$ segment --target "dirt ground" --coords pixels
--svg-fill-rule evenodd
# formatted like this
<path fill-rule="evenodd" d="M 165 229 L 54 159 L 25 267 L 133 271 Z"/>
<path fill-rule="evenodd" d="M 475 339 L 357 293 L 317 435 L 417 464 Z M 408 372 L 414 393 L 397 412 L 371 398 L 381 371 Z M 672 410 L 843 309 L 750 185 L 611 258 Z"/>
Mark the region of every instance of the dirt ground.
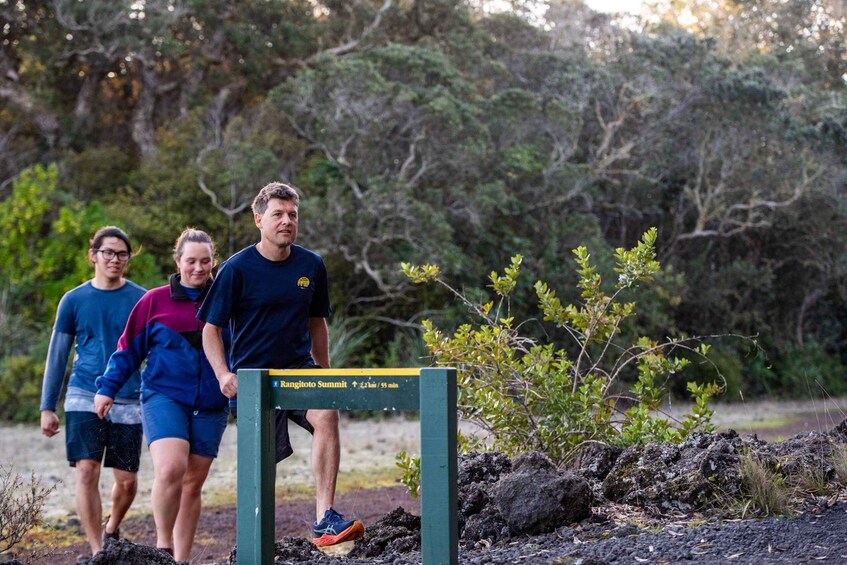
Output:
<path fill-rule="evenodd" d="M 236 506 L 204 507 L 199 523 L 191 563 L 204 564 L 225 562 L 236 542 Z M 411 499 L 406 488 L 401 485 L 374 489 L 363 489 L 341 494 L 336 498 L 336 506 L 347 515 L 359 518 L 367 526 L 397 507 L 401 506 L 413 514 L 420 514 L 420 499 Z M 315 512 L 313 498 L 288 500 L 278 496 L 275 515 L 276 540 L 286 536 L 308 537 Z M 32 551 L 18 552 L 18 557 L 27 564 L 75 565 L 78 556 L 91 554 L 86 543 L 76 540 L 69 545 L 51 548 L 41 544 L 35 545 Z M 135 514 L 123 522 L 121 529 L 122 536 L 138 544 L 155 546 L 155 529 L 152 517 Z M 75 527 L 75 538 L 81 539 L 81 532 Z M 51 532 L 45 531 L 48 537 Z"/>
<path fill-rule="evenodd" d="M 419 513 L 420 501 L 411 498 L 398 482 L 403 473 L 395 465 L 395 455 L 401 450 L 418 453 L 420 433 L 419 421 L 401 416 L 390 416 L 384 419 L 344 420 L 341 428 L 342 456 L 336 507 L 342 514 L 359 517 L 366 525 L 400 505 L 414 513 Z M 44 527 L 34 530 L 20 546 L 32 548 L 24 552 L 18 547 L 15 551 L 26 564 L 74 564 L 78 556 L 89 552 L 74 509 L 74 471 L 66 462 L 63 435 L 46 439 L 34 425 L 0 426 L 0 452 L 15 471 L 27 477 L 33 469 L 43 485 L 57 485 L 56 490 L 49 496 L 44 512 Z M 203 493 L 203 507 L 191 563 L 211 563 L 226 559 L 235 543 L 235 501 L 237 428 L 230 424 L 224 435 L 218 458 L 212 466 Z M 307 536 L 314 517 L 313 481 L 309 461 L 311 437 L 297 426 L 292 426 L 290 432 L 295 454 L 277 466 L 276 513 L 277 536 Z M 153 477 L 152 464 L 145 450 L 142 454 L 138 495 L 121 529 L 122 536 L 136 543 L 155 543 L 155 531 L 150 503 L 150 492 Z M 111 473 L 104 469 L 100 483 L 105 515 L 110 511 L 109 493 L 112 483 Z"/>
<path fill-rule="evenodd" d="M 358 517 L 367 525 L 398 506 L 418 514 L 421 501 L 410 498 L 405 488 L 397 483 L 401 473 L 394 464 L 395 453 L 402 450 L 417 454 L 419 447 L 419 423 L 415 420 L 393 416 L 383 420 L 344 420 L 342 426 L 342 462 L 336 506 L 341 512 Z M 0 451 L 17 472 L 27 475 L 33 469 L 45 485 L 58 484 L 45 509 L 45 525 L 32 533 L 16 552 L 27 564 L 71 564 L 88 550 L 75 516 L 73 497 L 73 472 L 64 459 L 63 437 L 43 438 L 35 426 L 0 427 Z M 847 399 L 798 402 L 770 402 L 716 404 L 713 420 L 720 430 L 732 428 L 742 434 L 755 433 L 763 440 L 777 441 L 803 431 L 828 430 L 847 417 Z M 226 559 L 235 543 L 236 428 L 231 425 L 225 434 L 219 459 L 214 463 L 204 491 L 204 505 L 191 562 L 198 564 L 216 563 Z M 276 539 L 285 536 L 308 536 L 309 525 L 314 518 L 313 485 L 309 466 L 310 436 L 296 427 L 291 430 L 295 454 L 277 467 Z M 155 540 L 155 531 L 150 509 L 150 487 L 152 483 L 152 466 L 145 452 L 139 477 L 139 494 L 122 528 L 122 535 L 135 543 L 152 544 Z M 108 513 L 108 490 L 111 486 L 111 477 L 105 473 L 101 480 L 101 493 Z M 674 406 L 671 413 L 682 413 L 686 406 Z"/>

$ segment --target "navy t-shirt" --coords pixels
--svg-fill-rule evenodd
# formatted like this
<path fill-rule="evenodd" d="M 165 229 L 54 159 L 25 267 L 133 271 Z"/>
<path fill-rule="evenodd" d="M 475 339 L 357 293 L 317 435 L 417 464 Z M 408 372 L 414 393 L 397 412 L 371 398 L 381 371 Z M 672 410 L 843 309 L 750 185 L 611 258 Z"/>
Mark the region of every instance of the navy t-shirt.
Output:
<path fill-rule="evenodd" d="M 241 368 L 259 368 L 278 369 L 299 368 L 312 362 L 309 317 L 327 318 L 331 312 L 326 269 L 321 256 L 298 245 L 292 245 L 289 257 L 281 262 L 268 260 L 252 245 L 235 254 L 222 264 L 198 314 L 199 319 L 219 327 L 230 327 L 232 334 L 230 354 L 230 370 L 234 372 Z"/>

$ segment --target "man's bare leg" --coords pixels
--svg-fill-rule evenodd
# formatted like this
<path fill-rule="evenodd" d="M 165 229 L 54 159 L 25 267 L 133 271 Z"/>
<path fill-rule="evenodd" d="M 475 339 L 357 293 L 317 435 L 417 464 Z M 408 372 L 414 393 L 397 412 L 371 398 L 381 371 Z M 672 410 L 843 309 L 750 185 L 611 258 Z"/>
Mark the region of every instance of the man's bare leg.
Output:
<path fill-rule="evenodd" d="M 106 533 L 114 533 L 117 529 L 126 514 L 134 499 L 137 491 L 137 473 L 117 469 L 113 469 L 114 477 L 115 481 L 111 493 L 111 500 L 112 504 L 111 511 L 108 521 L 105 527 Z"/>
<path fill-rule="evenodd" d="M 326 510 L 333 505 L 340 460 L 339 415 L 337 410 L 308 410 L 306 415 L 307 419 L 314 429 L 312 444 L 311 462 L 316 484 L 316 521 L 321 521 Z"/>
<path fill-rule="evenodd" d="M 101 529 L 102 515 L 102 503 L 99 490 L 99 483 L 101 466 L 99 461 L 91 459 L 82 459 L 75 462 L 76 475 L 75 496 L 77 511 L 93 555 L 102 550 L 102 533 Z"/>

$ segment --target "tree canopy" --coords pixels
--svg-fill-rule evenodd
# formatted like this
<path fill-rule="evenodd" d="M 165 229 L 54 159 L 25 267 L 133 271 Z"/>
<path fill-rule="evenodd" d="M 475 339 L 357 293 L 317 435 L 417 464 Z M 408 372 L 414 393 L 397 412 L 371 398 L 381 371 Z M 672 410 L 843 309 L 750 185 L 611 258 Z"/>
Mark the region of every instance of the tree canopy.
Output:
<path fill-rule="evenodd" d="M 640 291 L 639 331 L 660 338 L 669 331 L 758 335 L 768 359 L 726 346 L 723 352 L 743 391 L 750 393 L 808 393 L 786 374 L 801 359 L 823 359 L 835 376 L 847 361 L 845 344 L 847 245 L 847 14 L 840 0 L 661 0 L 643 17 L 621 19 L 591 11 L 580 0 L 516 1 L 512 11 L 492 13 L 485 2 L 456 0 L 248 1 L 192 0 L 0 0 L 0 225 L 6 235 L 0 247 L 0 341 L 4 358 L 27 356 L 40 363 L 58 296 L 89 276 L 84 254 L 90 232 L 106 222 L 120 225 L 144 248 L 131 276 L 153 286 L 173 269 L 169 248 L 182 227 L 193 225 L 213 233 L 223 258 L 257 239 L 249 203 L 262 185 L 271 180 L 289 181 L 302 190 L 300 242 L 324 255 L 329 269 L 335 317 L 369 333 L 353 362 L 421 364 L 408 340 L 425 316 L 459 323 L 463 308 L 437 289 L 413 288 L 399 270 L 400 262 L 438 263 L 470 297 L 485 288 L 486 274 L 519 253 L 529 277 L 578 294 L 570 267 L 570 249 L 586 244 L 604 277 L 613 277 L 613 249 L 632 245 L 650 226 L 658 227 L 658 256 L 665 267 L 652 289 Z M 532 288 L 516 288 L 512 304 L 532 312 Z M 835 378 L 822 378 L 831 393 L 847 391 Z"/>

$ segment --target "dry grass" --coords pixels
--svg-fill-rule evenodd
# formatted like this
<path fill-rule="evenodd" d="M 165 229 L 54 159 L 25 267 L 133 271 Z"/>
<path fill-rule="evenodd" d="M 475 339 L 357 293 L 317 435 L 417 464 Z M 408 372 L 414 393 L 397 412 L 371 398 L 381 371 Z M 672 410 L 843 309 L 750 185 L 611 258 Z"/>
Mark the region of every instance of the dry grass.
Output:
<path fill-rule="evenodd" d="M 841 487 L 847 487 L 847 445 L 839 444 L 835 446 L 831 459 L 831 463 L 835 471 L 836 479 Z"/>
<path fill-rule="evenodd" d="M 742 480 L 746 496 L 746 502 L 741 512 L 742 518 L 751 510 L 767 515 L 786 515 L 791 513 L 791 489 L 785 484 L 784 477 L 767 467 L 755 454 L 745 453 L 740 456 L 740 468 Z"/>
<path fill-rule="evenodd" d="M 25 480 L 23 476 L 15 472 L 13 466 L 0 466 L 0 553 L 5 552 L 17 544 L 29 530 L 40 523 L 43 506 L 47 498 L 56 486 L 43 487 L 34 472 L 30 473 L 29 480 Z"/>
<path fill-rule="evenodd" d="M 833 490 L 832 486 L 829 482 L 825 471 L 820 468 L 812 468 L 804 470 L 796 479 L 796 487 L 800 492 L 817 496 L 826 496 L 831 494 Z"/>

